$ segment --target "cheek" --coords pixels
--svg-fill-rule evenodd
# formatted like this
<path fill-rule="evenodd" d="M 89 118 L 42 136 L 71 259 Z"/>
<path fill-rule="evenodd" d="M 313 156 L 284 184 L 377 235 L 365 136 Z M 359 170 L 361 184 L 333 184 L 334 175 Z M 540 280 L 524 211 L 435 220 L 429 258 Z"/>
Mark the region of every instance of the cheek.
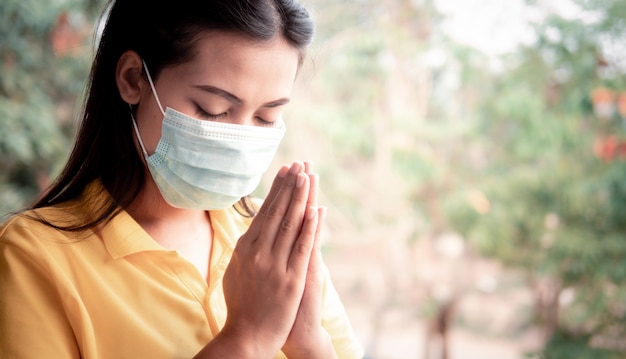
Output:
<path fill-rule="evenodd" d="M 163 116 L 159 108 L 156 105 L 149 108 L 139 108 L 135 117 L 144 147 L 150 156 L 155 150 L 161 135 L 161 131 Z"/>

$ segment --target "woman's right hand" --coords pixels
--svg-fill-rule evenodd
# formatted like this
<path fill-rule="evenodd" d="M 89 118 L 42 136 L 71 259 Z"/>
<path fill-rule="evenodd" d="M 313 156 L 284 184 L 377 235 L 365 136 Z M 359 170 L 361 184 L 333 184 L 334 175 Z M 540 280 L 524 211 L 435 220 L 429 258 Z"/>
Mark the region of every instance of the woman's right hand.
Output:
<path fill-rule="evenodd" d="M 309 262 L 314 245 L 318 219 L 318 210 L 308 205 L 310 185 L 309 175 L 304 172 L 304 163 L 294 162 L 290 167 L 284 166 L 280 169 L 260 210 L 253 220 L 249 229 L 239 240 L 224 276 L 223 285 L 228 314 L 224 328 L 218 336 L 224 337 L 242 348 L 244 357 L 249 354 L 256 358 L 272 358 L 280 349 L 291 331 L 303 295 Z"/>

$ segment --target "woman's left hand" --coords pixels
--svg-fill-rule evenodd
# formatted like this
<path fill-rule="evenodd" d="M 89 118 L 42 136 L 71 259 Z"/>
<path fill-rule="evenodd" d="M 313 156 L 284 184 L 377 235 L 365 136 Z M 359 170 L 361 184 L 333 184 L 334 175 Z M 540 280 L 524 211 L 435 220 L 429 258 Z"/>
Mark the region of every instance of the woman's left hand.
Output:
<path fill-rule="evenodd" d="M 318 191 L 319 178 L 317 174 L 312 173 L 310 163 L 305 161 L 305 171 L 310 177 L 310 188 L 308 206 L 318 208 L 318 225 L 315 235 L 315 244 L 310 258 L 303 297 L 292 329 L 282 350 L 288 358 L 318 358 L 331 359 L 336 357 L 330 337 L 322 325 L 322 294 L 324 280 L 323 263 L 321 253 L 321 234 L 326 212 L 326 207 L 318 207 Z"/>

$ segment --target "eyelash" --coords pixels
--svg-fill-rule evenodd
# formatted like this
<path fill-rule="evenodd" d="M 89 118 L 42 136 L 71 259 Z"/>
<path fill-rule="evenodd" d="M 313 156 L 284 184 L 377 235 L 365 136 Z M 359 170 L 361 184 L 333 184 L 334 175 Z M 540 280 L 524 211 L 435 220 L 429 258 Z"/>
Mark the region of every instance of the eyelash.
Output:
<path fill-rule="evenodd" d="M 211 114 L 205 111 L 202 107 L 197 104 L 195 104 L 197 114 L 203 118 L 205 118 L 211 120 L 215 120 L 223 117 L 227 115 L 227 113 L 226 112 L 216 115 Z M 256 116 L 255 119 L 257 119 L 262 125 L 267 126 L 273 126 L 274 122 L 272 121 L 267 121 L 260 117 Z"/>
<path fill-rule="evenodd" d="M 196 104 L 196 111 L 198 115 L 204 118 L 214 120 L 214 119 L 218 119 L 225 116 L 227 114 L 226 112 L 216 115 L 211 114 L 202 109 L 199 105 Z"/>
<path fill-rule="evenodd" d="M 272 121 L 267 121 L 260 117 L 256 116 L 255 118 L 264 126 L 266 126 L 270 127 L 274 126 L 274 122 Z"/>

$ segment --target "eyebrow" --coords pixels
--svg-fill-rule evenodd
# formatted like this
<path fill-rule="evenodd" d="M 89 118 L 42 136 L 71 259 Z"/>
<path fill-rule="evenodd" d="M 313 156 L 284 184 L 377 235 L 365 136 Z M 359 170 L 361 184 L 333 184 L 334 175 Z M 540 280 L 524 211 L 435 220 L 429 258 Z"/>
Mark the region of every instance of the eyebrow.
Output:
<path fill-rule="evenodd" d="M 217 95 L 224 98 L 229 101 L 238 105 L 241 105 L 243 102 L 240 98 L 229 92 L 214 86 L 206 85 L 196 85 L 192 87 L 199 89 L 203 91 Z M 280 98 L 280 99 L 268 102 L 262 105 L 262 107 L 272 108 L 284 105 L 290 102 L 290 98 Z"/>

